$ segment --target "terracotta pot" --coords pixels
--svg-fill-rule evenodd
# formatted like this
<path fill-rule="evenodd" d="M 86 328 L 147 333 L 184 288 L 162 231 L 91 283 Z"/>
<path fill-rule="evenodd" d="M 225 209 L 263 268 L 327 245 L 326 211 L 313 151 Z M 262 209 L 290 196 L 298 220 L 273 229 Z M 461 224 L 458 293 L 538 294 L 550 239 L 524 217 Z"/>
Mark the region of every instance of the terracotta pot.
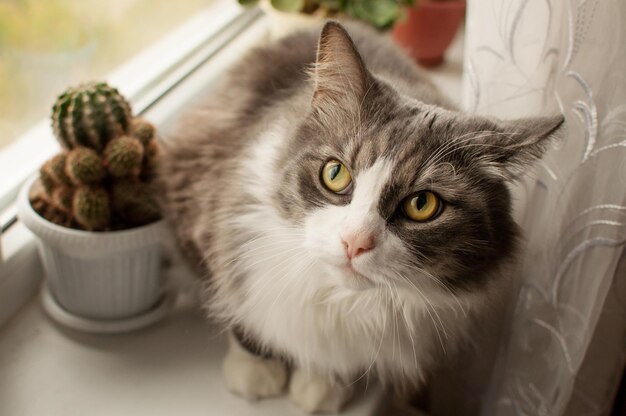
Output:
<path fill-rule="evenodd" d="M 452 0 L 440 2 L 428 2 L 420 4 L 407 10 L 407 18 L 397 23 L 393 30 L 394 39 L 400 45 L 423 66 L 432 67 L 442 63 L 444 54 L 454 38 L 459 26 L 464 19 L 465 11 L 465 0 Z"/>

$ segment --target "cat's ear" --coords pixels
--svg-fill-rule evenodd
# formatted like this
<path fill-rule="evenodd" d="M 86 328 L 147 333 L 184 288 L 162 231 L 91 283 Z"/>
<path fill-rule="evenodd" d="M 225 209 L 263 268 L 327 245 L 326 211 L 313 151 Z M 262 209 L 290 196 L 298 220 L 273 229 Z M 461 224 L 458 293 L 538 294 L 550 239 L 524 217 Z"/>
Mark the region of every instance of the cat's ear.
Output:
<path fill-rule="evenodd" d="M 315 86 L 312 102 L 313 107 L 318 107 L 331 105 L 335 107 L 346 109 L 361 102 L 366 92 L 366 88 L 369 76 L 362 59 L 349 35 L 343 27 L 338 22 L 328 21 L 322 29 L 319 41 L 316 61 L 313 74 Z"/>
<path fill-rule="evenodd" d="M 480 140 L 480 158 L 489 170 L 508 179 L 515 179 L 533 162 L 542 157 L 550 144 L 561 136 L 563 132 L 564 119 L 562 115 L 557 116 L 525 118 L 509 121 L 499 121 L 493 134 L 479 134 Z"/>

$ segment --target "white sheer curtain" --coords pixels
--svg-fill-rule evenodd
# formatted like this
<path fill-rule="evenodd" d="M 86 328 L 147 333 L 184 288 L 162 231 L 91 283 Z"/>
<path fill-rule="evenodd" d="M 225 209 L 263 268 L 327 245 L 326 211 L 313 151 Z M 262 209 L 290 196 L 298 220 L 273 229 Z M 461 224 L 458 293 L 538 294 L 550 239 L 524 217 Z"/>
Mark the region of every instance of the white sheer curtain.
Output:
<path fill-rule="evenodd" d="M 563 112 L 567 121 L 567 136 L 552 149 L 535 171 L 527 175 L 515 190 L 518 219 L 524 228 L 527 249 L 519 272 L 519 290 L 505 334 L 499 346 L 498 360 L 487 391 L 480 406 L 483 415 L 608 415 L 624 366 L 626 354 L 626 262 L 619 263 L 626 237 L 626 0 L 468 0 L 464 92 L 465 109 L 504 118 Z"/>

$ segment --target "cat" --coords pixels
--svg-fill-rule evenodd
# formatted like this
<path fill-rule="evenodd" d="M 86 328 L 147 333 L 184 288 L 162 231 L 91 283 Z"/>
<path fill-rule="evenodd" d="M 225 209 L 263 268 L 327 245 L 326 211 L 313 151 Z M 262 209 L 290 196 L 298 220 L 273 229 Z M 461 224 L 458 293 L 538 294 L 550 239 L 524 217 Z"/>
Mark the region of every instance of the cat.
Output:
<path fill-rule="evenodd" d="M 354 382 L 374 374 L 383 382 L 419 386 L 445 356 L 455 351 L 492 314 L 509 285 L 509 270 L 516 257 L 520 232 L 512 217 L 508 183 L 517 179 L 560 133 L 562 115 L 504 121 L 459 112 L 392 41 L 363 26 L 329 21 L 319 30 L 299 33 L 251 51 L 231 72 L 218 93 L 207 103 L 186 113 L 165 145 L 160 171 L 164 210 L 184 254 L 204 278 L 203 298 L 207 311 L 230 328 L 230 344 L 223 368 L 226 385 L 232 392 L 251 400 L 280 395 L 287 389 L 292 400 L 309 412 L 338 412 L 352 396 Z"/>

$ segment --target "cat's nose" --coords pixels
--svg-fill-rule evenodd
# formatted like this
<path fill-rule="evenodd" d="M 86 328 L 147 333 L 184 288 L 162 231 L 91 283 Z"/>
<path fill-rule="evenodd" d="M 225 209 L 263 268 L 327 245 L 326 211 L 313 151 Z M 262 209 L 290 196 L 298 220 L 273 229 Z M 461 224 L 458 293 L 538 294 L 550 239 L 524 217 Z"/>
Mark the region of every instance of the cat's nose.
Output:
<path fill-rule="evenodd" d="M 348 234 L 341 235 L 342 241 L 347 257 L 351 260 L 356 257 L 374 248 L 375 246 L 375 240 L 372 234 L 366 233 L 350 233 Z"/>

